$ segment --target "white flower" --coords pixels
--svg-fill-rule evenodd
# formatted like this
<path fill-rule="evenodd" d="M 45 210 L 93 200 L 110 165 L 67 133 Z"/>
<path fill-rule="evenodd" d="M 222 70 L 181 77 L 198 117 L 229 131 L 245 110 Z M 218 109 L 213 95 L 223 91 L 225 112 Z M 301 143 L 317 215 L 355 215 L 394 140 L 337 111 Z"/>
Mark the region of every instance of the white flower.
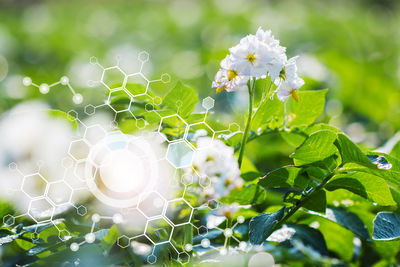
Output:
<path fill-rule="evenodd" d="M 232 59 L 231 55 L 227 55 L 221 62 L 221 69 L 218 71 L 212 84 L 212 87 L 217 88 L 218 93 L 224 90 L 229 92 L 240 89 L 245 86 L 248 80 L 248 77 L 238 75 L 238 71 L 232 64 Z"/>
<path fill-rule="evenodd" d="M 278 56 L 275 50 L 265 43 L 260 41 L 255 35 L 249 35 L 243 38 L 242 38 L 239 44 L 229 49 L 232 56 L 232 64 L 238 71 L 238 75 L 244 75 L 259 78 L 267 73 L 267 63 L 273 62 L 271 61 Z"/>
<path fill-rule="evenodd" d="M 273 59 L 268 62 L 266 68 L 271 79 L 274 80 L 278 77 L 281 71 L 285 65 L 285 63 L 287 60 L 286 52 L 286 48 L 282 46 L 280 46 L 279 42 L 280 41 L 275 39 L 270 30 L 263 31 L 261 27 L 259 27 L 256 33 L 256 36 L 258 40 L 265 44 L 270 48 L 271 52 L 274 56 Z"/>
<path fill-rule="evenodd" d="M 229 205 L 223 205 L 214 211 L 215 215 L 220 216 L 224 216 L 230 219 L 232 219 L 234 214 L 241 208 L 246 206 L 241 206 L 237 203 L 233 203 Z"/>
<path fill-rule="evenodd" d="M 28 208 L 29 198 L 20 190 L 23 182 L 22 176 L 19 172 L 9 169 L 7 165 L 12 162 L 16 163 L 20 171 L 25 175 L 29 175 L 38 171 L 38 162 L 42 162 L 40 169 L 40 174 L 49 182 L 59 181 L 63 179 L 63 174 L 66 173 L 66 177 L 70 178 L 62 164 L 62 160 L 67 156 L 68 148 L 76 133 L 71 126 L 69 121 L 53 117 L 48 113 L 49 107 L 41 102 L 32 101 L 23 103 L 16 106 L 5 114 L 0 121 L 0 194 L 6 199 L 13 203 L 21 212 L 26 212 Z M 32 195 L 42 195 L 45 191 L 47 183 L 40 179 L 32 179 L 33 182 L 24 184 L 24 191 L 28 192 Z M 30 211 L 37 218 L 48 215 L 49 210 L 42 209 Z M 53 214 L 62 213 L 69 206 L 58 206 Z M 57 190 L 59 196 L 64 193 Z M 73 172 L 73 167 L 67 170 Z"/>
<path fill-rule="evenodd" d="M 232 189 L 241 187 L 243 185 L 243 181 L 240 177 L 240 170 L 236 159 L 234 156 L 234 151 L 232 147 L 226 146 L 221 140 L 214 140 L 209 137 L 200 137 L 197 142 L 197 150 L 196 150 L 191 168 L 185 170 L 186 173 L 196 173 L 200 178 L 200 180 L 206 178 L 210 179 L 212 185 L 207 188 L 200 191 L 206 198 L 210 199 L 219 198 L 228 194 Z"/>
<path fill-rule="evenodd" d="M 297 69 L 296 62 L 298 56 L 290 58 L 285 65 L 284 71 L 281 76 L 282 76 L 280 80 L 278 79 L 274 81 L 278 86 L 277 91 L 276 89 L 278 99 L 283 102 L 287 100 L 291 95 L 297 102 L 298 98 L 297 90 L 304 85 L 304 80 L 299 77 L 297 73 Z"/>

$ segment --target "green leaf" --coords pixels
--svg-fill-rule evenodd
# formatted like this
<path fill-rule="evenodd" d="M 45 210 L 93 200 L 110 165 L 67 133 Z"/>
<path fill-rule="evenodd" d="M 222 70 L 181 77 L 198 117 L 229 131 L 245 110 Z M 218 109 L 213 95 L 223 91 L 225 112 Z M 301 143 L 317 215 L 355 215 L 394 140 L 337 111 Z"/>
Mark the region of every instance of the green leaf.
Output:
<path fill-rule="evenodd" d="M 399 159 L 400 159 L 400 141 L 398 141 L 393 147 L 390 153 L 390 155 Z M 400 138 L 400 134 L 400 133 L 395 134 Z"/>
<path fill-rule="evenodd" d="M 373 239 L 376 240 L 380 240 L 384 241 L 388 240 L 392 240 L 400 238 L 400 215 L 396 213 L 392 212 L 379 212 L 375 218 L 373 222 L 374 226 L 373 233 Z"/>
<path fill-rule="evenodd" d="M 78 124 L 75 118 L 72 116 L 66 113 L 59 110 L 48 110 L 48 113 L 51 117 L 55 118 L 59 118 L 63 119 L 68 122 L 69 122 L 71 127 L 75 130 L 78 129 Z"/>
<path fill-rule="evenodd" d="M 275 226 L 282 218 L 284 214 L 284 211 L 285 207 L 283 207 L 274 213 L 262 213 L 251 219 L 249 225 L 249 236 L 251 244 L 259 245 L 260 244 L 265 240 Z"/>
<path fill-rule="evenodd" d="M 242 179 L 246 181 L 252 181 L 264 175 L 263 174 L 263 173 L 255 171 L 249 171 L 251 172 L 246 172 L 242 174 L 241 175 Z"/>
<path fill-rule="evenodd" d="M 329 206 L 326 210 L 326 214 L 324 215 L 319 215 L 342 226 L 351 231 L 359 237 L 367 241 L 371 241 L 367 228 L 359 217 L 354 213 L 350 212 L 343 208 Z"/>
<path fill-rule="evenodd" d="M 389 185 L 394 188 L 399 192 L 400 190 L 400 160 L 396 158 L 389 155 L 382 153 L 375 152 L 367 154 L 381 155 L 387 160 L 391 167 L 389 170 L 385 165 L 376 165 L 371 162 L 366 166 L 368 164 L 352 163 L 348 163 L 343 166 L 340 170 L 342 172 L 363 172 L 372 174 L 380 177 L 386 180 Z M 365 157 L 369 160 L 367 156 Z"/>
<path fill-rule="evenodd" d="M 11 242 L 18 238 L 24 234 L 24 232 L 23 232 L 16 234 L 7 229 L 0 229 L 0 246 L 4 244 L 6 244 Z"/>
<path fill-rule="evenodd" d="M 184 85 L 179 81 L 176 86 L 166 95 L 162 103 L 172 110 L 176 111 L 179 115 L 185 118 L 189 116 L 193 111 L 196 105 L 199 101 L 196 91 L 194 89 Z"/>
<path fill-rule="evenodd" d="M 290 145 L 294 147 L 297 147 L 301 145 L 305 140 L 305 139 L 309 136 L 303 133 L 288 131 L 281 131 L 279 132 L 282 138 Z"/>
<path fill-rule="evenodd" d="M 331 125 L 323 123 L 317 123 L 319 124 L 315 124 L 311 125 L 304 130 L 304 133 L 308 135 L 309 135 L 315 132 L 322 130 L 329 130 L 336 133 L 342 132 L 339 129 Z"/>
<path fill-rule="evenodd" d="M 270 172 L 259 180 L 258 184 L 266 188 L 292 187 L 296 185 L 304 185 L 304 181 L 301 181 L 305 179 L 307 180 L 307 178 L 302 176 L 300 177 L 299 175 L 301 170 L 302 169 L 297 167 L 291 166 L 286 166 L 288 167 L 283 167 Z"/>
<path fill-rule="evenodd" d="M 289 109 L 288 114 L 289 118 L 288 122 L 288 126 L 296 126 L 309 125 L 315 122 L 316 119 L 320 116 L 324 109 L 325 103 L 325 96 L 328 90 L 326 88 L 325 90 L 309 91 L 299 91 L 298 94 L 299 98 L 297 102 L 292 99 L 289 100 Z"/>
<path fill-rule="evenodd" d="M 305 246 L 309 246 L 316 251 L 323 255 L 328 255 L 328 251 L 326 243 L 324 238 L 320 231 L 312 228 L 306 225 L 299 224 L 297 225 L 288 225 L 281 228 L 272 233 L 270 237 L 267 238 L 267 241 L 273 241 L 281 243 L 283 242 L 287 242 L 292 245 L 293 240 L 300 240 Z"/>
<path fill-rule="evenodd" d="M 354 247 L 353 241 L 354 237 L 353 233 L 340 225 L 332 221 L 322 218 L 309 217 L 311 218 L 307 219 L 312 223 L 316 223 L 319 227 L 317 229 L 321 232 L 324 237 L 328 250 L 333 252 L 338 255 L 343 259 L 348 261 L 352 260 Z"/>
<path fill-rule="evenodd" d="M 313 194 L 313 196 L 304 203 L 303 207 L 309 210 L 316 211 L 316 212 L 325 213 L 325 211 L 327 203 L 326 196 L 326 192 L 323 190 L 321 190 Z"/>
<path fill-rule="evenodd" d="M 265 201 L 266 197 L 266 192 L 263 187 L 256 185 L 258 184 L 251 184 L 241 189 L 236 189 L 231 191 L 228 196 L 224 197 L 221 198 L 220 201 L 225 204 L 228 204 L 237 203 L 241 205 L 258 204 L 262 203 Z"/>
<path fill-rule="evenodd" d="M 107 251 L 109 251 L 116 242 L 121 235 L 116 225 L 113 225 L 109 230 L 107 234 L 107 235 L 104 236 L 101 242 L 101 246 Z"/>
<path fill-rule="evenodd" d="M 259 128 L 263 129 L 268 128 L 274 129 L 278 127 L 283 123 L 284 113 L 284 104 L 276 97 L 272 98 L 274 99 L 268 98 L 261 102 L 259 106 L 253 115 L 252 121 L 251 128 L 254 132 L 257 132 Z"/>
<path fill-rule="evenodd" d="M 290 157 L 293 158 L 296 165 L 304 165 L 323 160 L 328 157 L 333 155 L 337 152 L 337 148 L 334 146 L 334 142 L 337 136 L 336 133 L 329 130 L 322 130 L 314 133 L 309 136 L 301 146 L 297 148 L 295 152 Z"/>
<path fill-rule="evenodd" d="M 343 164 L 348 163 L 357 163 L 367 167 L 375 167 L 368 158 L 361 150 L 358 146 L 351 141 L 346 135 L 342 133 L 338 133 L 337 136 L 337 142 L 335 143 L 339 151 L 342 158 L 342 162 Z"/>
<path fill-rule="evenodd" d="M 376 203 L 383 206 L 389 206 L 396 205 L 393 199 L 389 188 L 385 180 L 377 176 L 368 173 L 356 172 L 351 173 L 337 174 L 331 179 L 325 187 L 328 190 L 332 191 L 341 188 L 345 189 L 359 195 Z"/>

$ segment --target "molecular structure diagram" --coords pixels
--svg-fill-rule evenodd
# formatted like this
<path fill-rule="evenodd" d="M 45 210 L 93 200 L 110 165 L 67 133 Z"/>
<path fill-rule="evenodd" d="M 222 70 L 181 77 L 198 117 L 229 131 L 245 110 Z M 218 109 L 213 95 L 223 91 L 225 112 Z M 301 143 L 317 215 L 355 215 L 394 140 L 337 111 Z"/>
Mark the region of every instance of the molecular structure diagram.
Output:
<path fill-rule="evenodd" d="M 137 254 L 146 256 L 147 263 L 154 264 L 157 260 L 157 250 L 159 246 L 167 245 L 175 256 L 174 261 L 184 264 L 190 260 L 190 253 L 197 248 L 213 248 L 225 256 L 231 248 L 246 251 L 250 246 L 245 242 L 241 242 L 234 234 L 236 227 L 245 221 L 244 217 L 239 216 L 233 226 L 225 229 L 212 225 L 199 225 L 193 221 L 195 213 L 205 209 L 213 210 L 221 204 L 213 200 L 195 207 L 186 197 L 188 192 L 195 186 L 205 189 L 211 185 L 209 178 L 200 176 L 194 168 L 193 175 L 185 174 L 184 169 L 190 168 L 196 152 L 195 139 L 198 134 L 214 139 L 240 132 L 238 124 L 231 124 L 228 129 L 214 131 L 207 121 L 208 113 L 214 106 L 214 99 L 207 97 L 202 100 L 202 118 L 190 123 L 184 120 L 179 112 L 182 102 L 176 102 L 177 111 L 166 111 L 160 108 L 163 100 L 150 91 L 152 83 L 169 83 L 172 77 L 163 73 L 159 79 L 149 80 L 143 73 L 143 66 L 149 59 L 148 52 L 140 52 L 137 59 L 142 65 L 137 73 L 126 74 L 118 65 L 105 68 L 92 56 L 90 63 L 102 69 L 102 74 L 99 81 L 93 82 L 106 87 L 108 98 L 100 105 L 86 104 L 80 114 L 74 110 L 67 111 L 69 118 L 78 124 L 81 135 L 71 142 L 65 158 L 61 161 L 64 172 L 60 179 L 50 182 L 41 174 L 40 169 L 34 173 L 24 174 L 15 163 L 10 163 L 9 168 L 19 173 L 22 179 L 21 188 L 15 189 L 24 193 L 29 199 L 29 206 L 27 211 L 16 216 L 9 214 L 3 217 L 3 224 L 9 226 L 15 224 L 15 220 L 24 216 L 28 216 L 39 225 L 52 224 L 59 232 L 60 241 L 66 241 L 70 235 L 67 229 L 58 226 L 59 220 L 54 217 L 69 208 L 74 208 L 79 216 L 86 216 L 89 208 L 77 203 L 75 195 L 83 191 L 88 192 L 108 207 L 113 207 L 111 214 L 100 215 L 99 211 L 91 214 L 91 231 L 86 234 L 82 242 L 72 242 L 69 246 L 72 251 L 78 251 L 82 245 L 96 242 L 96 225 L 102 220 L 108 220 L 118 225 L 130 224 L 133 217 L 138 224 L 134 232 L 130 230 L 117 238 L 117 245 L 122 248 L 131 248 Z M 59 84 L 65 85 L 72 91 L 74 104 L 82 104 L 83 96 L 76 93 L 65 76 L 60 81 L 49 85 L 45 84 L 37 85 L 27 76 L 23 81 L 24 85 L 38 87 L 41 93 L 48 93 L 50 88 Z M 177 242 L 185 227 L 190 227 L 202 237 L 198 244 Z M 225 244 L 221 246 L 213 246 L 207 237 L 209 229 L 220 232 L 225 238 Z M 84 118 L 95 118 L 104 111 L 112 117 L 107 124 L 85 122 Z M 135 131 L 134 135 L 122 133 L 120 125 L 126 121 Z M 42 192 L 29 192 L 29 183 L 42 183 Z M 227 244 L 231 238 L 239 245 L 233 248 Z M 185 209 L 185 216 L 176 217 L 176 212 Z M 161 144 L 164 149 L 154 149 L 154 143 Z M 37 239 L 40 234 L 35 232 L 31 239 Z M 165 171 L 162 166 L 168 166 L 171 172 Z M 122 97 L 125 101 L 122 106 L 119 102 Z M 132 172 L 139 179 L 132 179 Z M 156 128 L 147 128 L 156 123 Z M 130 84 L 141 84 L 132 88 Z M 171 179 L 165 179 L 166 172 Z M 170 134 L 171 127 L 175 136 Z M 178 189 L 180 190 L 168 190 L 164 188 Z M 120 81 L 116 86 L 115 80 Z"/>
<path fill-rule="evenodd" d="M 71 92 L 73 96 L 72 99 L 75 104 L 81 104 L 83 101 L 83 96 L 75 91 L 73 87 L 71 85 L 69 81 L 69 77 L 64 76 L 60 78 L 60 80 L 51 84 L 43 83 L 39 85 L 35 83 L 33 83 L 31 78 L 29 77 L 25 77 L 22 82 L 24 86 L 33 86 L 39 89 L 40 93 L 45 94 L 49 93 L 51 88 L 56 86 L 60 84 L 67 87 Z"/>

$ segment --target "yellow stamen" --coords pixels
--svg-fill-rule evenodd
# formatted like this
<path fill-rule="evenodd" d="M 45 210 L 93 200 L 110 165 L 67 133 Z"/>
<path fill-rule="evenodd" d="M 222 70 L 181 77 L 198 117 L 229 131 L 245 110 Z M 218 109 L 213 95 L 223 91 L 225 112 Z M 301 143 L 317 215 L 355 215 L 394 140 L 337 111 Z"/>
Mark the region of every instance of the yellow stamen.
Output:
<path fill-rule="evenodd" d="M 206 161 L 207 162 L 216 160 L 211 156 L 207 156 Z"/>
<path fill-rule="evenodd" d="M 254 62 L 256 58 L 254 54 L 251 54 L 247 55 L 247 60 L 251 63 L 253 63 Z"/>
<path fill-rule="evenodd" d="M 237 77 L 237 71 L 230 69 L 228 71 L 228 80 L 230 81 Z"/>
<path fill-rule="evenodd" d="M 297 103 L 297 100 L 298 102 L 299 96 L 296 89 L 295 89 L 293 90 L 292 90 L 290 94 L 291 94 L 291 95 L 294 99 Z"/>
<path fill-rule="evenodd" d="M 286 80 L 286 73 L 285 68 L 283 68 L 280 73 L 279 76 L 281 79 Z"/>
<path fill-rule="evenodd" d="M 216 92 L 219 93 L 223 91 L 226 87 L 226 85 L 222 85 L 224 86 L 218 87 L 216 88 Z"/>

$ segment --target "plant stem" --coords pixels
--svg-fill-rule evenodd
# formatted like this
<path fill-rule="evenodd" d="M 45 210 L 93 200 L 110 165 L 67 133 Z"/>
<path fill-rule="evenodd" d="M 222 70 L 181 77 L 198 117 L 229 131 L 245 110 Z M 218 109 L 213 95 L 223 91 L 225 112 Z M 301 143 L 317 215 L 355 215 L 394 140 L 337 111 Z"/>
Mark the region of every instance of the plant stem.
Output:
<path fill-rule="evenodd" d="M 232 227 L 232 220 L 231 218 L 227 218 L 226 223 L 226 227 L 227 229 Z M 226 247 L 229 251 L 230 241 L 230 237 L 227 237 L 227 238 L 225 245 L 225 249 Z"/>
<path fill-rule="evenodd" d="M 299 209 L 310 199 L 318 192 L 321 191 L 326 184 L 335 174 L 335 172 L 333 172 L 321 182 L 321 184 L 316 187 L 311 193 L 307 195 L 303 198 L 292 208 L 289 211 L 272 229 L 269 233 L 267 237 L 268 237 L 275 231 L 281 227 L 294 213 Z"/>
<path fill-rule="evenodd" d="M 249 80 L 247 86 L 248 86 L 249 96 L 249 103 L 248 116 L 246 124 L 245 129 L 242 140 L 240 150 L 238 159 L 239 167 L 240 169 L 242 162 L 243 158 L 246 144 L 248 135 L 250 128 L 252 116 L 253 106 L 253 97 L 255 84 L 255 80 L 253 80 L 253 85 L 251 85 L 251 80 Z"/>

